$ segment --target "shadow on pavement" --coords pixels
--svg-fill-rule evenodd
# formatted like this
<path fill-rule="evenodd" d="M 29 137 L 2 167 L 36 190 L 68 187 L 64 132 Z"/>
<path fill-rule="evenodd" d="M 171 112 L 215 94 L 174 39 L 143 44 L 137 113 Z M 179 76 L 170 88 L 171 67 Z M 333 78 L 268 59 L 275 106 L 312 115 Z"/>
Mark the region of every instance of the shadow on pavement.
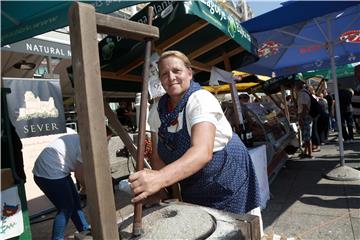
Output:
<path fill-rule="evenodd" d="M 342 208 L 346 209 L 349 208 L 360 209 L 360 201 L 355 201 L 359 199 L 358 198 L 348 197 L 346 198 L 350 201 L 347 201 L 347 205 L 345 206 L 343 205 L 344 199 L 345 198 L 340 198 L 332 200 L 325 200 L 318 197 L 304 197 L 300 199 L 301 202 L 305 204 L 319 206 L 327 208 Z"/>

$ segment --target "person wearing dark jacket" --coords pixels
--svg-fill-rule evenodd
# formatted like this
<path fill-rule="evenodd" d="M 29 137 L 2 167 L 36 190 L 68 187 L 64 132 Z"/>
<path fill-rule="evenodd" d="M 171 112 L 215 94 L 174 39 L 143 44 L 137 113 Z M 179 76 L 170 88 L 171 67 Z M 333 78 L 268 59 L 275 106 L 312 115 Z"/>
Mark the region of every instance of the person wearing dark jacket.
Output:
<path fill-rule="evenodd" d="M 351 103 L 354 92 L 352 89 L 340 89 L 339 92 L 340 114 L 341 112 L 341 122 L 344 141 L 348 142 L 352 142 L 354 140 L 353 129 L 353 124 L 352 107 Z"/>

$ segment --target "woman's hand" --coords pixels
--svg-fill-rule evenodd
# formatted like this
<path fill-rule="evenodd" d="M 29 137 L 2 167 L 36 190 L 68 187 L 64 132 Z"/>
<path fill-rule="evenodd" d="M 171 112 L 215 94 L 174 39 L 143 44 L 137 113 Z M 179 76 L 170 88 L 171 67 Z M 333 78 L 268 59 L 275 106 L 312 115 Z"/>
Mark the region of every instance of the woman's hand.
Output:
<path fill-rule="evenodd" d="M 135 197 L 132 200 L 133 204 L 134 203 L 145 200 L 148 197 L 156 193 L 164 187 L 162 182 L 162 178 L 160 172 L 155 170 L 145 169 L 143 170 L 130 175 L 129 180 L 131 188 Z"/>

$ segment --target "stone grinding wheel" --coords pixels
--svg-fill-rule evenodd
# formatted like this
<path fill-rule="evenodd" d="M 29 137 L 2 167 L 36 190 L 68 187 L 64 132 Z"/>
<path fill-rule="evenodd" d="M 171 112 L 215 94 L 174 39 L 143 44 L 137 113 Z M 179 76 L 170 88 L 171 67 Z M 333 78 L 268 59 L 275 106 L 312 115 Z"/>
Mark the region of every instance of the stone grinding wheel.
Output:
<path fill-rule="evenodd" d="M 186 205 L 184 204 L 171 203 L 166 205 L 156 206 L 143 211 L 142 225 L 144 232 L 140 237 L 132 237 L 132 231 L 133 215 L 130 216 L 121 223 L 119 227 L 120 238 L 123 239 L 205 239 L 211 235 L 215 231 L 216 225 L 216 220 L 207 212 L 199 207 Z"/>

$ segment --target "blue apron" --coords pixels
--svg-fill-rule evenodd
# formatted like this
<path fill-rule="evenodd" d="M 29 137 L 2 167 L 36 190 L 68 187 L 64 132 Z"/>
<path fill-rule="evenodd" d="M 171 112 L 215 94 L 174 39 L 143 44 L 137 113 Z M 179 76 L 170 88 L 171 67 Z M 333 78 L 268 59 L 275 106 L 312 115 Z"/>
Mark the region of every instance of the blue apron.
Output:
<path fill-rule="evenodd" d="M 260 206 L 260 197 L 258 185 L 253 165 L 247 150 L 245 146 L 234 132 L 232 138 L 222 150 L 213 153 L 213 158 L 200 170 L 196 173 L 180 182 L 181 192 L 183 201 L 230 212 L 243 214 L 259 206 Z M 160 157 L 166 164 L 170 164 L 180 158 L 191 146 L 191 138 L 188 133 L 185 112 L 185 108 L 188 97 L 200 88 L 193 85 L 193 80 L 189 89 L 190 94 L 185 94 L 183 98 L 172 113 L 177 110 L 183 110 L 183 124 L 182 129 L 175 133 L 168 132 L 167 128 L 172 117 L 164 118 L 164 114 L 167 110 L 168 97 L 162 97 L 159 103 L 159 115 L 162 123 L 159 129 L 158 136 L 158 153 Z M 184 105 L 182 109 L 176 109 L 180 105 Z M 178 116 L 179 111 L 174 115 Z"/>

